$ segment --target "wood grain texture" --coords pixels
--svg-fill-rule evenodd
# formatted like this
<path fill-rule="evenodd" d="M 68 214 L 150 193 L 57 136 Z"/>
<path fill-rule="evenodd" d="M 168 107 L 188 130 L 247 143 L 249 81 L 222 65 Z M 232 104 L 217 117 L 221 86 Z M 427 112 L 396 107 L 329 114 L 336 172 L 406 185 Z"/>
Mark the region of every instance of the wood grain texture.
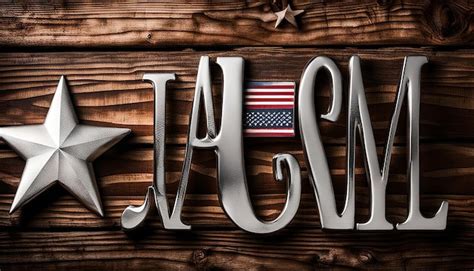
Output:
<path fill-rule="evenodd" d="M 474 172 L 474 144 L 468 144 L 458 145 L 454 144 L 421 145 L 420 151 L 421 167 L 420 176 L 421 194 L 432 194 L 474 195 L 474 188 L 471 184 Z M 152 184 L 153 151 L 149 148 L 135 148 L 131 150 L 123 150 L 119 148 L 109 152 L 94 163 L 98 184 L 102 195 L 111 196 L 143 196 L 148 186 Z M 261 143 L 247 146 L 246 157 L 246 167 L 249 190 L 253 195 L 286 193 L 285 183 L 274 181 L 272 165 L 272 158 L 276 153 L 283 152 L 293 154 L 299 162 L 302 169 L 302 188 L 304 193 L 313 193 L 312 187 L 309 182 L 303 152 L 297 143 L 283 145 L 267 143 Z M 197 151 L 194 157 L 188 189 L 188 194 L 200 194 L 217 193 L 216 166 L 215 154 L 211 151 Z M 2 181 L 0 187 L 0 194 L 14 194 L 18 185 L 25 163 L 12 151 L 0 151 L 0 177 Z M 407 194 L 406 163 L 406 148 L 396 146 L 393 151 L 387 194 Z M 345 147 L 337 146 L 326 147 L 326 153 L 330 167 L 335 190 L 339 193 L 345 193 L 346 183 L 346 175 L 345 170 L 346 164 Z M 170 148 L 166 158 L 168 191 L 171 195 L 176 192 L 181 176 L 181 170 L 184 154 L 184 147 Z M 356 187 L 367 187 L 364 164 L 359 147 L 356 154 Z M 382 147 L 378 148 L 380 162 L 382 155 Z"/>
<path fill-rule="evenodd" d="M 425 270 L 472 269 L 474 265 L 474 90 L 474 1 L 453 1 L 431 0 L 291 1 L 293 8 L 306 10 L 297 19 L 299 30 L 285 22 L 276 30 L 274 12 L 281 9 L 280 1 L 263 0 L 249 1 L 206 0 L 176 1 L 0 0 L 0 126 L 43 123 L 60 76 L 65 74 L 80 121 L 85 124 L 131 128 L 133 133 L 93 163 L 105 212 L 105 218 L 97 217 L 59 186 L 53 186 L 16 213 L 8 214 L 25 163 L 6 145 L 0 142 L 0 270 L 313 270 L 317 269 L 344 270 Z M 256 214 L 266 221 L 278 217 L 285 202 L 285 184 L 275 182 L 272 175 L 272 155 L 281 152 L 291 153 L 299 160 L 303 175 L 303 192 L 300 207 L 294 220 L 286 229 L 271 235 L 261 236 L 240 231 L 224 214 L 217 196 L 215 158 L 212 151 L 199 150 L 195 152 L 182 219 L 195 227 L 191 232 L 163 231 L 155 209 L 142 229 L 127 234 L 120 229 L 120 215 L 128 204 L 141 204 L 152 179 L 152 145 L 153 97 L 151 85 L 142 81 L 144 72 L 176 72 L 177 80 L 168 84 L 167 117 L 167 186 L 171 201 L 179 182 L 199 58 L 207 54 L 213 59 L 223 56 L 242 56 L 245 60 L 245 80 L 298 81 L 305 66 L 315 56 L 326 55 L 334 60 L 342 71 L 345 103 L 348 89 L 348 59 L 355 54 L 360 55 L 365 87 L 380 160 L 404 57 L 408 55 L 426 55 L 430 62 L 422 69 L 420 140 L 421 182 L 421 211 L 426 216 L 433 216 L 443 199 L 449 202 L 447 230 L 437 232 L 359 231 L 321 231 L 316 201 L 309 182 L 299 135 L 291 139 L 244 139 L 249 189 Z M 392 224 L 404 221 L 407 215 L 406 150 L 405 117 L 403 112 L 398 127 L 387 190 L 387 217 Z M 343 207 L 345 187 L 345 146 L 347 106 L 336 123 L 319 121 L 339 207 Z M 370 201 L 361 151 L 358 146 L 356 170 L 356 220 L 361 223 L 368 219 Z M 316 101 L 319 114 L 328 107 L 330 83 L 325 73 L 317 76 Z M 215 105 L 218 117 L 221 112 L 221 74 L 217 65 L 212 65 Z"/>
<path fill-rule="evenodd" d="M 128 205 L 139 205 L 143 203 L 144 196 L 103 196 L 105 214 L 104 218 L 100 218 L 85 208 L 71 196 L 60 193 L 47 192 L 39 201 L 23 208 L 19 211 L 9 216 L 8 211 L 14 196 L 10 194 L 0 194 L 0 227 L 3 231 L 26 230 L 99 230 L 103 228 L 112 229 L 120 229 L 120 218 L 123 211 Z M 203 229 L 237 230 L 238 229 L 225 214 L 219 203 L 217 194 L 189 194 L 186 198 L 182 216 L 183 221 L 198 230 Z M 449 212 L 447 228 L 470 228 L 474 223 L 474 213 L 471 212 L 474 207 L 474 195 L 454 195 L 436 194 L 436 195 L 421 195 L 422 213 L 428 217 L 433 216 L 440 206 L 441 202 L 445 200 L 449 202 Z M 296 231 L 301 228 L 320 229 L 321 225 L 316 200 L 312 194 L 304 193 L 302 198 L 298 212 L 294 219 L 288 228 Z M 274 219 L 280 214 L 286 199 L 286 194 L 259 194 L 252 197 L 254 209 L 260 218 L 266 220 Z M 400 223 L 406 220 L 408 207 L 406 195 L 387 195 L 387 218 L 392 223 Z M 356 221 L 360 223 L 367 221 L 370 212 L 369 207 L 369 195 L 367 189 L 357 188 L 356 204 L 357 214 Z M 156 210 L 154 207 L 144 227 L 156 229 L 163 229 Z M 337 195 L 338 205 L 342 209 L 344 196 Z M 170 195 L 170 204 L 174 198 Z M 57 188 L 52 191 L 58 192 Z"/>
<path fill-rule="evenodd" d="M 246 61 L 246 80 L 264 80 L 271 81 L 288 80 L 298 82 L 305 65 L 315 56 L 327 55 L 336 61 L 342 72 L 344 80 L 344 95 L 347 96 L 347 84 L 348 80 L 347 63 L 351 55 L 357 54 L 361 57 L 364 82 L 376 138 L 380 144 L 386 140 L 390 118 L 394 105 L 395 95 L 404 57 L 408 55 L 425 55 L 431 60 L 422 70 L 420 135 L 422 140 L 442 141 L 474 139 L 474 94 L 472 87 L 474 80 L 474 50 L 436 51 L 428 49 L 399 48 L 393 49 L 342 49 L 316 49 L 245 48 L 223 52 L 196 52 L 192 51 L 172 52 L 120 52 L 6 53 L 0 54 L 0 126 L 42 123 L 47 111 L 60 76 L 66 74 L 80 120 L 89 124 L 132 128 L 133 134 L 129 139 L 134 142 L 152 143 L 153 95 L 151 85 L 142 81 L 143 74 L 147 72 L 176 72 L 177 80 L 169 84 L 167 113 L 168 131 L 167 143 L 185 144 L 199 58 L 204 54 L 214 58 L 221 56 L 243 56 Z M 326 143 L 345 144 L 347 106 L 343 106 L 343 111 L 337 123 L 321 122 L 322 134 Z M 317 81 L 317 103 L 321 113 L 327 107 L 330 81 L 322 74 Z M 220 113 L 221 92 L 219 86 L 221 76 L 217 67 L 213 66 L 215 82 L 215 103 L 218 117 Z M 395 142 L 404 142 L 405 134 L 404 115 L 400 117 L 399 132 Z"/>
<path fill-rule="evenodd" d="M 454 228 L 443 232 L 388 232 L 384 234 L 365 232 L 355 232 L 350 234 L 337 232 L 323 232 L 319 229 L 287 229 L 272 237 L 257 236 L 239 231 L 202 230 L 189 233 L 154 230 L 145 231 L 139 236 L 131 237 L 120 231 L 108 231 L 8 232 L 0 233 L 0 262 L 5 270 L 59 269 L 76 270 L 119 269 L 125 266 L 133 270 L 155 269 L 164 270 L 174 269 L 183 270 L 311 270 L 325 268 L 344 270 L 351 268 L 386 270 L 415 269 L 443 270 L 454 267 L 468 269 L 474 264 L 473 250 L 474 232 L 471 228 Z"/>
<path fill-rule="evenodd" d="M 306 10 L 297 18 L 301 28 L 296 29 L 286 22 L 279 29 L 274 28 L 276 17 L 274 13 L 282 8 L 265 1 L 212 1 L 200 0 L 191 2 L 185 1 L 165 1 L 157 3 L 134 1 L 18 1 L 2 0 L 0 12 L 0 44 L 7 46 L 80 47 L 146 47 L 150 48 L 176 46 L 241 46 L 280 45 L 289 46 L 340 45 L 344 46 L 377 45 L 399 45 L 468 46 L 474 43 L 472 32 L 474 27 L 473 2 L 468 0 L 458 1 L 377 1 L 369 0 L 344 2 L 336 1 L 311 1 L 307 0 L 293 1 L 293 8 Z"/>

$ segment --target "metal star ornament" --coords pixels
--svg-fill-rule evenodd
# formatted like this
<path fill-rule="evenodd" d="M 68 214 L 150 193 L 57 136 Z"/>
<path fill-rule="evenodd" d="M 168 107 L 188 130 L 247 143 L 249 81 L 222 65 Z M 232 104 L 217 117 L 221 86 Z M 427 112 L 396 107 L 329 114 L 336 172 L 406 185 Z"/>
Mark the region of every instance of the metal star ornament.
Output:
<path fill-rule="evenodd" d="M 298 26 L 295 17 L 300 14 L 304 12 L 304 10 L 292 10 L 291 6 L 288 4 L 286 8 L 283 10 L 278 12 L 274 12 L 277 17 L 275 25 L 275 27 L 276 29 L 285 18 L 290 24 L 291 24 L 295 27 L 298 28 Z"/>
<path fill-rule="evenodd" d="M 6 127 L 0 128 L 0 137 L 12 147 L 20 156 L 26 160 L 26 164 L 10 210 L 10 214 L 40 194 L 55 183 L 60 184 L 87 207 L 99 215 L 103 217 L 103 210 L 91 162 L 121 140 L 129 133 L 130 129 L 91 126 L 79 124 L 67 87 L 65 79 L 62 75 L 58 85 L 44 123 L 39 125 L 28 125 L 17 127 Z"/>

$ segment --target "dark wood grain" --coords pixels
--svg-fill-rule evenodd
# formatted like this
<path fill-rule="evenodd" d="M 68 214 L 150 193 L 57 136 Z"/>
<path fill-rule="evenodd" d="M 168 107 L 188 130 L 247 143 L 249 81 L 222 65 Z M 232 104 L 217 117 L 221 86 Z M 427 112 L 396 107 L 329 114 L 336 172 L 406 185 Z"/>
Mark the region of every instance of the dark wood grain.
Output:
<path fill-rule="evenodd" d="M 38 201 L 11 215 L 7 214 L 14 196 L 7 194 L 0 195 L 0 227 L 3 231 L 40 229 L 45 230 L 99 230 L 103 228 L 114 229 L 120 229 L 120 218 L 123 211 L 129 205 L 139 205 L 143 203 L 144 196 L 103 196 L 105 214 L 104 218 L 100 218 L 85 208 L 70 195 L 48 193 L 41 197 L 42 201 Z M 228 219 L 220 205 L 216 194 L 191 194 L 186 197 L 182 218 L 185 223 L 192 225 L 193 229 L 206 229 L 237 230 L 236 226 Z M 444 200 L 449 201 L 448 229 L 455 228 L 470 228 L 474 223 L 474 215 L 471 211 L 474 207 L 474 195 L 453 195 L 437 194 L 437 195 L 421 195 L 422 213 L 428 217 L 432 217 Z M 296 231 L 301 228 L 321 229 L 316 201 L 313 195 L 305 193 L 302 197 L 298 213 L 288 228 Z M 254 209 L 259 217 L 266 220 L 275 219 L 281 211 L 286 199 L 284 194 L 261 194 L 252 196 Z M 387 195 L 387 219 L 393 223 L 400 223 L 406 220 L 407 214 L 407 195 Z M 356 203 L 357 213 L 356 221 L 361 223 L 367 221 L 370 210 L 368 209 L 369 195 L 364 189 L 357 189 Z M 146 227 L 157 229 L 162 228 L 156 209 L 153 209 L 146 223 Z M 343 204 L 343 196 L 338 194 L 338 203 L 341 208 Z M 170 203 L 174 197 L 169 195 Z"/>
<path fill-rule="evenodd" d="M 104 219 L 98 218 L 60 188 L 54 186 L 13 216 L 7 214 L 25 163 L 6 146 L 2 144 L 0 154 L 0 268 L 4 270 L 71 269 L 83 270 L 166 269 L 285 269 L 340 268 L 401 269 L 466 268 L 473 265 L 472 249 L 473 171 L 473 96 L 472 87 L 474 70 L 472 49 L 448 51 L 408 48 L 384 49 L 313 49 L 245 48 L 228 51 L 192 52 L 110 52 L 0 53 L 0 126 L 42 123 L 60 75 L 66 74 L 81 123 L 132 128 L 133 134 L 94 163 L 106 214 Z M 211 151 L 198 151 L 193 164 L 190 184 L 183 219 L 196 227 L 191 233 L 162 232 L 155 212 L 145 228 L 127 236 L 120 230 L 119 219 L 121 213 L 128 204 L 140 204 L 152 177 L 152 87 L 141 80 L 145 72 L 176 72 L 179 80 L 169 85 L 168 120 L 168 187 L 171 195 L 175 190 L 180 176 L 183 149 L 199 56 L 208 54 L 212 57 L 238 55 L 246 58 L 246 79 L 263 80 L 298 80 L 305 65 L 314 55 L 328 55 L 336 61 L 343 74 L 347 96 L 347 61 L 352 54 L 359 54 L 362 59 L 365 86 L 377 140 L 380 144 L 385 140 L 389 120 L 404 55 L 426 54 L 431 60 L 422 72 L 421 137 L 421 193 L 423 214 L 432 216 L 443 199 L 450 202 L 447 231 L 432 233 L 402 233 L 389 231 L 368 233 L 350 232 L 321 232 L 319 224 L 317 206 L 308 181 L 299 139 L 245 139 L 246 157 L 250 191 L 256 211 L 263 219 L 271 219 L 278 215 L 284 203 L 284 185 L 274 182 L 271 170 L 271 158 L 277 152 L 288 152 L 295 155 L 303 168 L 303 201 L 294 222 L 280 234 L 266 237 L 259 237 L 241 232 L 224 215 L 216 197 L 215 160 Z M 389 177 L 387 211 L 390 222 L 400 222 L 407 216 L 406 187 L 405 134 L 402 115 Z M 336 191 L 340 195 L 345 191 L 345 108 L 338 123 L 320 122 Z M 368 215 L 369 197 L 359 148 L 357 164 L 357 221 L 365 221 Z M 328 104 L 328 79 L 321 75 L 318 79 L 318 105 L 320 112 Z M 216 87 L 215 100 L 219 112 L 220 91 Z M 214 65 L 213 71 L 218 88 L 220 75 Z"/>
<path fill-rule="evenodd" d="M 142 231 L 142 235 L 133 238 L 120 231 L 106 231 L 10 232 L 0 233 L 0 263 L 5 270 L 56 269 L 81 270 L 94 270 L 101 269 L 118 270 L 124 267 L 135 270 L 155 269 L 206 270 L 265 270 L 311 270 L 325 268 L 337 269 L 350 268 L 358 268 L 384 270 L 415 269 L 446 269 L 454 267 L 468 269 L 474 264 L 473 248 L 474 232 L 471 228 L 454 228 L 441 232 L 388 232 L 384 234 L 367 232 L 342 233 L 338 232 L 323 232 L 319 229 L 288 229 L 271 237 L 258 236 L 240 231 L 198 230 L 188 233 L 157 230 Z"/>
<path fill-rule="evenodd" d="M 151 85 L 142 81 L 143 74 L 147 72 L 176 72 L 177 80 L 169 84 L 167 117 L 168 125 L 168 143 L 185 144 L 199 58 L 203 55 L 209 55 L 213 58 L 221 56 L 243 56 L 246 61 L 246 80 L 265 80 L 270 81 L 289 80 L 298 82 L 305 65 L 315 56 L 326 55 L 334 59 L 342 71 L 344 80 L 344 92 L 346 97 L 348 77 L 347 63 L 351 55 L 357 54 L 361 57 L 363 74 L 369 107 L 377 141 L 382 144 L 386 139 L 391 114 L 404 57 L 408 55 L 426 55 L 431 61 L 422 71 L 420 136 L 422 140 L 441 141 L 474 139 L 474 93 L 472 89 L 474 74 L 474 50 L 441 51 L 408 48 L 359 50 L 353 49 L 313 49 L 245 48 L 223 52 L 119 52 L 9 53 L 0 54 L 0 126 L 42 123 L 47 111 L 60 76 L 66 74 L 80 120 L 89 124 L 132 128 L 133 132 L 130 141 L 144 143 L 152 143 L 153 96 Z M 346 126 L 346 105 L 337 123 L 320 122 L 325 143 L 345 144 Z M 321 74 L 318 78 L 317 91 L 317 102 L 321 113 L 327 107 L 329 80 Z M 217 67 L 213 66 L 216 87 L 215 100 L 217 111 L 220 116 L 220 90 L 218 86 L 220 75 Z M 397 142 L 405 142 L 404 115 L 401 115 Z"/>
<path fill-rule="evenodd" d="M 474 189 L 471 183 L 474 176 L 474 144 L 428 144 L 420 146 L 421 164 L 420 181 L 422 194 L 439 194 L 474 195 Z M 147 188 L 152 182 L 153 153 L 151 148 L 134 148 L 129 150 L 119 148 L 108 153 L 94 163 L 98 183 L 102 195 L 113 196 L 143 196 Z M 276 153 L 283 152 L 293 154 L 299 162 L 302 169 L 302 181 L 304 193 L 313 193 L 307 174 L 303 152 L 297 143 L 292 144 L 270 143 L 256 143 L 247 145 L 246 157 L 248 182 L 250 192 L 256 195 L 282 193 L 286 192 L 284 183 L 276 182 L 273 177 L 272 158 Z M 195 157 L 191 170 L 190 181 L 188 189 L 188 194 L 200 194 L 217 193 L 216 168 L 215 156 L 212 151 L 200 151 L 195 153 Z M 25 163 L 12 151 L 0 151 L 0 177 L 2 181 L 0 187 L 0 194 L 15 194 Z M 407 194 L 406 165 L 406 148 L 397 146 L 393 153 L 387 190 L 388 194 Z M 345 175 L 346 159 L 344 146 L 328 146 L 326 152 L 336 192 L 344 193 L 346 185 Z M 169 149 L 167 156 L 167 181 L 170 195 L 175 193 L 181 176 L 181 169 L 184 153 L 184 147 L 174 147 Z M 367 187 L 364 164 L 359 147 L 356 154 L 356 187 Z M 382 150 L 381 146 L 378 150 L 381 158 Z"/>
<path fill-rule="evenodd" d="M 282 45 L 289 46 L 340 45 L 344 46 L 377 45 L 465 46 L 472 45 L 474 41 L 472 33 L 474 26 L 473 5 L 472 1 L 375 1 L 369 0 L 345 2 L 335 1 L 311 1 L 307 0 L 293 1 L 293 8 L 306 10 L 297 18 L 301 28 L 297 29 L 284 22 L 278 29 L 274 28 L 276 17 L 273 13 L 281 9 L 277 5 L 268 4 L 272 1 L 208 1 L 204 0 L 192 1 L 167 1 L 156 3 L 133 1 L 25 1 L 2 0 L 0 12 L 0 44 L 5 46 L 82 47 L 146 47 L 150 48 L 183 46 L 241 46 Z"/>
<path fill-rule="evenodd" d="M 175 1 L 0 0 L 0 126 L 35 124 L 43 122 L 60 76 L 65 74 L 80 121 L 85 124 L 132 128 L 132 134 L 93 163 L 105 212 L 105 218 L 99 218 L 58 185 L 51 187 L 37 198 L 12 215 L 8 213 L 25 164 L 9 147 L 0 141 L 0 271 L 11 270 L 341 270 L 471 270 L 474 266 L 474 87 L 474 2 L 467 0 L 454 1 L 432 0 L 290 1 L 294 9 L 305 9 L 304 13 L 297 17 L 298 29 L 285 22 L 275 30 L 275 13 L 289 1 L 256 0 L 248 1 L 207 0 Z M 130 204 L 141 204 L 147 187 L 152 181 L 152 145 L 153 97 L 151 85 L 142 81 L 144 72 L 175 72 L 178 79 L 168 85 L 167 118 L 167 186 L 171 201 L 179 181 L 199 57 L 242 56 L 245 60 L 245 80 L 293 81 L 297 83 L 306 64 L 315 56 L 326 55 L 335 60 L 343 75 L 344 98 L 347 104 L 348 80 L 348 59 L 355 53 L 361 57 L 364 82 L 380 160 L 404 57 L 408 55 L 426 55 L 430 61 L 422 70 L 420 140 L 421 211 L 426 217 L 433 216 L 443 199 L 449 202 L 447 229 L 439 232 L 391 231 L 370 232 L 350 231 L 322 231 L 316 202 L 309 182 L 299 135 L 289 139 L 245 139 L 245 155 L 249 189 L 256 214 L 264 220 L 271 220 L 279 215 L 285 202 L 285 184 L 273 181 L 271 158 L 278 152 L 292 153 L 302 166 L 303 193 L 299 210 L 292 223 L 279 233 L 263 236 L 242 232 L 226 217 L 217 197 L 215 158 L 212 151 L 199 150 L 195 152 L 182 220 L 194 226 L 191 232 L 163 230 L 155 209 L 143 228 L 127 234 L 120 229 L 120 214 Z M 387 219 L 393 223 L 403 222 L 407 215 L 406 145 L 405 114 L 402 113 L 396 138 L 387 191 Z M 345 147 L 347 105 L 336 123 L 319 121 L 335 189 L 339 210 L 343 207 L 345 188 Z M 358 146 L 356 169 L 356 222 L 368 220 L 370 201 L 361 150 Z M 323 113 L 329 102 L 329 80 L 323 72 L 317 79 L 316 102 L 319 113 Z M 212 65 L 215 105 L 218 117 L 221 112 L 221 75 L 218 66 Z"/>

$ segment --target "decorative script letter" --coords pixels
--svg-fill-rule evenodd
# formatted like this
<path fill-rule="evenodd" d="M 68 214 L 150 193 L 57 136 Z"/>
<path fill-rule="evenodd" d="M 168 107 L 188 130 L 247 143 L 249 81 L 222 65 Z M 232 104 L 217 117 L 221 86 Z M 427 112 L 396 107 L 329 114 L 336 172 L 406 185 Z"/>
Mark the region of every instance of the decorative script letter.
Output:
<path fill-rule="evenodd" d="M 310 179 L 317 200 L 322 228 L 333 229 L 353 229 L 355 216 L 354 183 L 351 178 L 347 178 L 347 190 L 345 207 L 341 215 L 338 214 L 330 172 L 318 126 L 314 101 L 315 96 L 314 91 L 316 75 L 323 68 L 328 71 L 332 79 L 332 100 L 329 112 L 321 116 L 321 118 L 334 122 L 338 117 L 341 110 L 342 100 L 342 81 L 341 74 L 335 63 L 328 57 L 321 56 L 315 58 L 306 66 L 301 79 L 298 95 L 300 132 Z"/>
<path fill-rule="evenodd" d="M 357 230 L 386 230 L 393 229 L 393 225 L 386 220 L 385 213 L 386 187 L 388 180 L 393 143 L 403 101 L 408 88 L 407 98 L 408 102 L 408 180 L 410 184 L 410 203 L 408 219 L 404 223 L 397 225 L 397 229 L 403 230 L 408 229 L 421 229 L 440 230 L 446 227 L 448 203 L 444 201 L 434 218 L 424 218 L 421 214 L 419 208 L 419 117 L 420 95 L 420 74 L 422 65 L 427 62 L 427 58 L 422 56 L 410 56 L 405 58 L 397 95 L 394 112 L 391 119 L 388 138 L 385 148 L 383 166 L 380 170 L 373 131 L 364 90 L 360 66 L 360 60 L 358 56 L 352 56 L 349 63 L 350 76 L 349 95 L 347 148 L 348 152 L 347 161 L 347 170 L 349 175 L 354 180 L 355 158 L 356 130 L 359 130 L 363 147 L 368 180 L 371 191 L 371 215 L 367 223 L 357 223 Z"/>

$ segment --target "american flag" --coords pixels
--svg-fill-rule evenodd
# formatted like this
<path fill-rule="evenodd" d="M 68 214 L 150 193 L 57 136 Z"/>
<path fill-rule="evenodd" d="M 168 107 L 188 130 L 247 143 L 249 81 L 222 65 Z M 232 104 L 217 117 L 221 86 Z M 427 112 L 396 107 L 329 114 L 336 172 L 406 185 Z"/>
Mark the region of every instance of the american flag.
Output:
<path fill-rule="evenodd" d="M 294 118 L 294 108 L 295 86 L 295 82 L 248 82 L 246 86 L 244 98 L 245 104 L 244 136 L 249 137 L 292 137 L 295 135 Z"/>

